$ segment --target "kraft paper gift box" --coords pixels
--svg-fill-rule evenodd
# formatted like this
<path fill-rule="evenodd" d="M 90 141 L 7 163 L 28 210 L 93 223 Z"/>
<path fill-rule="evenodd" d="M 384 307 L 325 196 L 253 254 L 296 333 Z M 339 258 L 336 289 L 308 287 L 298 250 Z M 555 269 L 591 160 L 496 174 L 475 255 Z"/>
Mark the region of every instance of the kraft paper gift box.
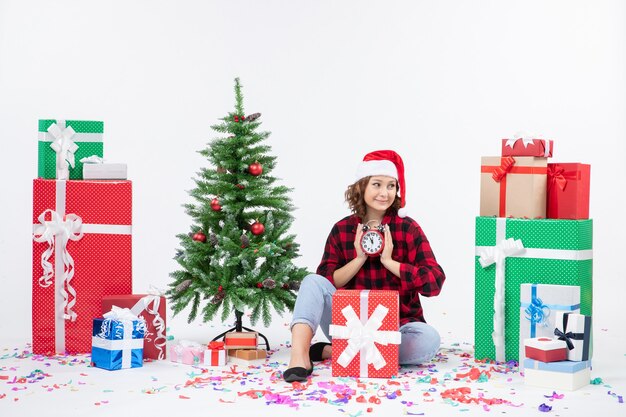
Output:
<path fill-rule="evenodd" d="M 589 219 L 590 188 L 590 165 L 578 163 L 548 163 L 547 180 L 547 218 L 564 219 Z"/>
<path fill-rule="evenodd" d="M 144 319 L 146 323 L 146 333 L 144 339 L 144 348 L 143 353 L 144 359 L 160 360 L 166 358 L 166 300 L 164 296 L 149 294 L 128 294 L 124 295 L 111 295 L 103 297 L 101 305 L 103 312 L 109 311 L 114 306 L 130 309 L 131 312 L 140 318 Z"/>
<path fill-rule="evenodd" d="M 399 297 L 397 291 L 375 290 L 337 290 L 333 296 L 332 301 L 332 323 L 329 327 L 333 345 L 332 360 L 332 377 L 354 377 L 387 378 L 397 375 L 399 364 L 399 345 L 401 341 L 401 336 L 399 330 Z"/>
<path fill-rule="evenodd" d="M 590 315 L 592 308 L 592 220 L 565 220 L 547 219 L 537 220 L 476 217 L 475 279 L 475 357 L 480 360 L 487 359 L 502 361 L 519 360 L 520 312 L 520 287 L 522 283 L 534 282 L 540 284 L 571 285 L 580 287 L 580 313 Z"/>
<path fill-rule="evenodd" d="M 257 349 L 257 344 L 258 334 L 255 332 L 227 332 L 224 338 L 225 345 L 225 349 Z"/>
<path fill-rule="evenodd" d="M 488 216 L 526 218 L 546 218 L 547 158 L 535 157 L 481 157 L 480 216 Z"/>
<path fill-rule="evenodd" d="M 104 316 L 104 318 L 97 318 L 93 320 L 91 361 L 93 366 L 104 369 L 113 370 L 141 367 L 143 366 L 143 338 L 145 334 L 145 322 L 138 318 L 127 309 L 119 309 L 115 308 Z"/>
<path fill-rule="evenodd" d="M 513 139 L 502 139 L 502 156 L 517 156 L 552 157 L 553 147 L 553 140 L 542 139 L 538 138 L 529 139 L 525 138 L 515 138 Z"/>
<path fill-rule="evenodd" d="M 591 359 L 591 350 L 592 334 L 591 317 L 575 313 L 559 312 L 556 317 L 556 327 L 554 334 L 566 343 L 568 347 L 568 355 L 567 359 L 570 361 L 586 361 Z"/>
<path fill-rule="evenodd" d="M 565 390 L 572 391 L 582 387 L 590 383 L 590 361 L 575 362 L 569 361 L 552 362 L 546 363 L 530 359 L 524 359 L 524 384 L 529 385 L 547 388 L 553 390 Z"/>
<path fill-rule="evenodd" d="M 170 343 L 169 352 L 170 361 L 189 365 L 199 365 L 204 363 L 204 355 L 205 347 L 194 341 L 186 340 L 180 340 L 173 344 Z"/>
<path fill-rule="evenodd" d="M 36 179 L 33 184 L 33 246 L 32 325 L 33 349 L 34 354 L 76 353 L 87 353 L 91 351 L 92 319 L 101 316 L 101 301 L 104 296 L 112 294 L 130 294 L 132 290 L 132 185 L 130 181 L 71 181 Z"/>
<path fill-rule="evenodd" d="M 524 348 L 525 358 L 537 360 L 543 362 L 553 362 L 567 360 L 568 347 L 565 341 L 554 338 L 542 337 L 524 339 Z"/>
<path fill-rule="evenodd" d="M 103 156 L 103 121 L 67 120 L 43 119 L 39 121 L 38 134 L 38 177 L 49 179 L 83 179 L 83 164 L 79 160 L 92 155 Z"/>
<path fill-rule="evenodd" d="M 204 365 L 211 366 L 221 366 L 226 365 L 227 361 L 227 356 L 226 351 L 224 348 L 224 342 L 220 341 L 213 341 L 208 344 L 208 348 L 204 351 Z"/>
<path fill-rule="evenodd" d="M 520 370 L 523 370 L 523 361 L 525 349 L 523 340 L 528 338 L 545 337 L 554 337 L 554 333 L 558 323 L 558 319 L 563 317 L 558 313 L 567 312 L 580 312 L 581 288 L 575 285 L 521 284 L 520 291 L 519 327 L 520 331 L 520 352 L 519 356 Z M 567 359 L 567 355 L 562 360 Z"/>
<path fill-rule="evenodd" d="M 264 349 L 232 349 L 228 351 L 228 355 L 235 358 L 246 360 L 250 360 L 265 359 L 267 356 L 267 351 Z"/>

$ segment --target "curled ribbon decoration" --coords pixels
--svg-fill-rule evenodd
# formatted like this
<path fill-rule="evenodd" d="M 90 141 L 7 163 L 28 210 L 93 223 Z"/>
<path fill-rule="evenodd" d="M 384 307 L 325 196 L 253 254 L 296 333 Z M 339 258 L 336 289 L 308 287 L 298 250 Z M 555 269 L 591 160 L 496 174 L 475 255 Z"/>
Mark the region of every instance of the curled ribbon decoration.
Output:
<path fill-rule="evenodd" d="M 33 240 L 37 242 L 44 242 L 48 244 L 47 249 L 42 253 L 41 263 L 43 270 L 43 274 L 39 279 L 39 284 L 43 287 L 49 287 L 52 283 L 52 279 L 55 275 L 50 261 L 49 260 L 55 250 L 55 245 L 62 251 L 63 267 L 63 277 L 55 277 L 64 281 L 60 291 L 63 297 L 63 318 L 75 321 L 77 316 L 72 309 L 76 302 L 76 291 L 71 285 L 71 281 L 74 275 L 74 261 L 67 249 L 67 242 L 70 240 L 78 241 L 83 237 L 82 226 L 82 219 L 78 216 L 74 214 L 66 214 L 63 219 L 59 213 L 52 210 L 48 209 L 39 215 L 38 220 L 40 224 L 36 226 L 33 235 Z M 49 212 L 51 220 L 46 220 L 46 216 Z"/>
<path fill-rule="evenodd" d="M 565 190 L 567 184 L 567 180 L 564 174 L 564 168 L 560 167 L 555 168 L 549 164 L 547 174 L 548 182 L 548 186 L 551 186 L 555 184 L 563 191 Z"/>
<path fill-rule="evenodd" d="M 56 161 L 57 179 L 64 180 L 69 179 L 69 169 L 68 165 L 74 168 L 75 164 L 75 153 L 78 148 L 78 146 L 72 139 L 76 133 L 71 126 L 66 127 L 65 121 L 60 120 L 56 123 L 52 123 L 47 130 L 52 135 L 54 139 L 50 146 L 56 152 Z"/>
<path fill-rule="evenodd" d="M 494 329 L 492 336 L 495 345 L 496 359 L 499 362 L 505 362 L 505 322 L 504 318 L 505 300 L 505 261 L 507 257 L 519 254 L 525 250 L 521 240 L 510 238 L 503 240 L 494 247 L 484 247 L 478 252 L 480 265 L 485 268 L 495 263 L 496 270 L 495 273 L 494 316 Z"/>
<path fill-rule="evenodd" d="M 133 307 L 131 311 L 138 316 L 145 310 L 149 314 L 153 316 L 152 323 L 157 333 L 154 342 L 155 347 L 159 350 L 158 359 L 163 359 L 165 354 L 166 339 L 165 332 L 165 322 L 159 313 L 160 299 L 160 295 L 151 295 L 158 291 L 155 287 L 151 286 L 150 291 L 150 295 L 141 298 L 137 304 Z M 152 340 L 149 333 L 146 332 L 145 340 L 151 342 Z M 143 316 L 140 317 L 145 320 Z"/>
<path fill-rule="evenodd" d="M 346 326 L 331 325 L 330 330 L 330 334 L 334 337 L 342 339 L 348 339 L 348 345 L 338 358 L 337 363 L 346 368 L 358 352 L 362 358 L 364 357 L 367 364 L 372 364 L 377 371 L 386 365 L 386 361 L 375 344 L 377 343 L 382 345 L 393 344 L 400 344 L 401 340 L 401 334 L 397 331 L 384 331 L 378 330 L 382 324 L 382 321 L 388 313 L 389 309 L 379 304 L 369 318 L 365 324 L 363 324 L 351 305 L 346 306 L 341 312 L 346 319 Z"/>
<path fill-rule="evenodd" d="M 547 319 L 550 314 L 550 309 L 547 305 L 543 304 L 542 300 L 533 295 L 530 305 L 525 309 L 525 318 L 531 322 L 531 325 L 535 324 L 539 324 L 545 327 L 548 325 Z"/>
<path fill-rule="evenodd" d="M 224 350 L 224 347 L 225 345 L 223 341 L 211 341 L 208 345 L 208 349 L 213 350 Z"/>
<path fill-rule="evenodd" d="M 515 163 L 515 159 L 509 156 L 501 158 L 501 165 L 495 168 L 492 174 L 493 181 L 499 182 L 509 173 Z"/>

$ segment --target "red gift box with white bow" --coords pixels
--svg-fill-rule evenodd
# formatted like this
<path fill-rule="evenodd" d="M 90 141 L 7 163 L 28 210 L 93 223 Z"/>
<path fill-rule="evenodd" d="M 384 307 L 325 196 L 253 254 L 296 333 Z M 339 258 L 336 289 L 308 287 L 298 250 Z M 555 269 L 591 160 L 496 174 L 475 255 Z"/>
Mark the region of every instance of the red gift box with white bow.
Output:
<path fill-rule="evenodd" d="M 397 291 L 377 290 L 337 290 L 333 296 L 332 305 L 332 322 L 330 329 L 333 344 L 332 355 L 332 376 L 345 377 L 356 377 L 387 378 L 397 375 L 399 364 L 399 346 L 401 339 L 399 328 L 399 297 Z"/>
<path fill-rule="evenodd" d="M 52 355 L 56 353 L 89 353 L 91 348 L 93 318 L 101 316 L 101 301 L 104 296 L 112 294 L 130 294 L 132 290 L 132 185 L 130 181 L 95 181 L 35 179 L 33 186 L 33 246 L 32 323 L 33 353 Z"/>

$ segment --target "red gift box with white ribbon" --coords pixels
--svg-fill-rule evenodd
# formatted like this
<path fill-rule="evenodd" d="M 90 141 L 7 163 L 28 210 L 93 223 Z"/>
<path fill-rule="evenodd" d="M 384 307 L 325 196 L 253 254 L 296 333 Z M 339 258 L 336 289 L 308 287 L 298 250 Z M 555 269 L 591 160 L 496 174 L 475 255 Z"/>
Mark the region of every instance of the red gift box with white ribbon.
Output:
<path fill-rule="evenodd" d="M 112 295 L 103 297 L 102 302 L 102 313 L 112 310 L 112 306 L 127 308 L 138 317 L 143 319 L 146 323 L 146 331 L 144 339 L 143 356 L 144 359 L 160 360 L 166 358 L 166 301 L 164 296 L 156 294 L 142 294 Z"/>
<path fill-rule="evenodd" d="M 553 147 L 553 140 L 550 140 L 538 138 L 520 137 L 519 136 L 512 139 L 502 139 L 502 156 L 521 156 L 548 157 L 552 157 Z"/>
<path fill-rule="evenodd" d="M 399 345 L 401 341 L 401 335 L 399 331 L 399 299 L 397 291 L 375 290 L 337 290 L 333 296 L 332 305 L 332 322 L 330 329 L 333 344 L 332 355 L 332 376 L 387 378 L 397 375 L 399 364 Z"/>
<path fill-rule="evenodd" d="M 112 294 L 130 294 L 132 290 L 132 185 L 130 181 L 95 181 L 34 179 L 33 188 L 33 247 L 32 324 L 33 353 L 51 355 L 57 353 L 87 353 L 91 351 L 91 345 L 93 318 L 101 316 L 101 301 L 104 296 Z"/>

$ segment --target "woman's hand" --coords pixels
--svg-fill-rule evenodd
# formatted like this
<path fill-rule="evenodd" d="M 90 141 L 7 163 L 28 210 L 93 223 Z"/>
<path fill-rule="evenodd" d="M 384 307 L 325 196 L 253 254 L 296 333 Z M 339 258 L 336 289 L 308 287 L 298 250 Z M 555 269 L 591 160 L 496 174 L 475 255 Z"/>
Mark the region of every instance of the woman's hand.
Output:
<path fill-rule="evenodd" d="M 363 251 L 361 245 L 361 239 L 363 235 L 364 231 L 363 230 L 363 225 L 359 223 L 357 226 L 357 229 L 354 244 L 355 249 L 357 256 L 357 258 L 364 258 L 367 256 Z"/>
<path fill-rule="evenodd" d="M 381 261 L 384 265 L 388 261 L 392 261 L 393 242 L 389 227 L 387 224 L 384 228 L 384 237 L 385 241 L 383 250 L 381 254 Z"/>
<path fill-rule="evenodd" d="M 381 262 L 385 268 L 397 277 L 400 277 L 400 263 L 392 259 L 393 245 L 393 241 L 391 233 L 388 224 L 384 229 L 385 244 L 383 250 L 381 254 Z"/>

